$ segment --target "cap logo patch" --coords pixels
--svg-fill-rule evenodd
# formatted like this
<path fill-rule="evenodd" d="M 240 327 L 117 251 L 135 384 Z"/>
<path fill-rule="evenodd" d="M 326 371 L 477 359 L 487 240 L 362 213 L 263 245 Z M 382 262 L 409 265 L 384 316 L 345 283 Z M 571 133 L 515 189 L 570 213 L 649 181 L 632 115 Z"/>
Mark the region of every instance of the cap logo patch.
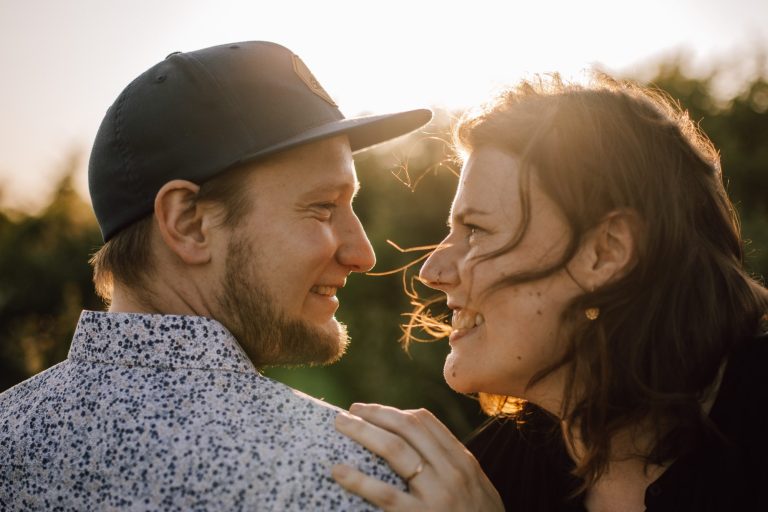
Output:
<path fill-rule="evenodd" d="M 311 91 L 335 107 L 338 106 L 320 84 L 305 64 L 295 53 L 292 57 L 293 59 L 293 66 L 294 70 L 301 80 L 308 86 Z"/>

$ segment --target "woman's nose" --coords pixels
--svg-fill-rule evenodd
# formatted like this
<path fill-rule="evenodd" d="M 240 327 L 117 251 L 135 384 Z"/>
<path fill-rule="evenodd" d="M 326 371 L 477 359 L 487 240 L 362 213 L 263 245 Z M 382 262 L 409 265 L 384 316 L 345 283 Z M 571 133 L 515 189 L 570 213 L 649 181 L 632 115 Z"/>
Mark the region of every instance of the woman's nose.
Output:
<path fill-rule="evenodd" d="M 458 275 L 455 264 L 451 261 L 450 246 L 443 243 L 432 252 L 423 265 L 420 271 L 419 276 L 423 283 L 432 288 L 444 291 L 457 283 L 457 279 Z"/>

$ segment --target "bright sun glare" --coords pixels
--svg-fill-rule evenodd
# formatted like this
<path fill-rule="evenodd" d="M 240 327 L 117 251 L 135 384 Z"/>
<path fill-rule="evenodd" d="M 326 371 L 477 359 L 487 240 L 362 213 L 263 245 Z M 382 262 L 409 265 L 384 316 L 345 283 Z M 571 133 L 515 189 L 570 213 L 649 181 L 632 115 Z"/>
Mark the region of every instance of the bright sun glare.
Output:
<path fill-rule="evenodd" d="M 636 74 L 663 56 L 688 48 L 699 67 L 706 71 L 714 59 L 730 62 L 732 84 L 755 70 L 737 69 L 740 62 L 768 47 L 768 2 L 699 0 L 623 2 L 601 0 L 525 2 L 489 1 L 455 2 L 393 0 L 383 3 L 330 0 L 323 2 L 287 1 L 269 4 L 239 0 L 224 0 L 216 3 L 137 0 L 129 7 L 93 0 L 48 3 L 41 10 L 37 2 L 0 2 L 0 65 L 6 77 L 0 96 L 0 184 L 5 190 L 0 202 L 30 206 L 45 202 L 56 173 L 74 147 L 86 156 L 103 113 L 119 92 L 133 77 L 174 50 L 192 50 L 219 43 L 262 38 L 282 43 L 299 54 L 347 115 L 377 113 L 428 106 L 456 109 L 477 104 L 498 86 L 535 73 L 558 71 L 566 77 L 578 79 L 594 65 L 613 73 Z M 85 192 L 84 157 L 77 184 Z M 734 51 L 747 58 L 726 60 Z M 142 37 L 136 37 L 136 26 L 142 26 Z"/>

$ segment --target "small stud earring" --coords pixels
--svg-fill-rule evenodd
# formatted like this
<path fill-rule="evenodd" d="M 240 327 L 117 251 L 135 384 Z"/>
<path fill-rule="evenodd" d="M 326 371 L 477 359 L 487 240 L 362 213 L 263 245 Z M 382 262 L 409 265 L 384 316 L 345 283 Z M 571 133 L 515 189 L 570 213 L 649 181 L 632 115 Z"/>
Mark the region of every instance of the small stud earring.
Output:
<path fill-rule="evenodd" d="M 600 308 L 596 307 L 590 307 L 585 310 L 585 315 L 588 320 L 593 321 L 597 319 L 599 317 L 600 313 Z"/>

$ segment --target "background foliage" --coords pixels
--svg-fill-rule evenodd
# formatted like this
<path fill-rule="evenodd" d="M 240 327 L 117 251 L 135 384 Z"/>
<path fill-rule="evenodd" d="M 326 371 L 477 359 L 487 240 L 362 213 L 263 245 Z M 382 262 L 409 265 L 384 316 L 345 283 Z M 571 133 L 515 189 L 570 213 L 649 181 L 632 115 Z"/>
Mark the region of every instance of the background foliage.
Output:
<path fill-rule="evenodd" d="M 72 177 L 77 161 L 74 157 L 62 171 L 59 185 L 47 208 L 35 214 L 0 210 L 0 391 L 64 359 L 81 309 L 99 309 L 103 307 L 93 293 L 88 258 L 101 241 L 89 204 L 73 191 Z M 428 407 L 462 437 L 483 420 L 475 401 L 450 391 L 442 379 L 442 364 L 448 349 L 445 343 L 413 345 L 408 354 L 398 347 L 402 314 L 410 309 L 403 288 L 402 273 L 382 277 L 354 276 L 339 294 L 342 305 L 338 317 L 347 324 L 354 343 L 341 363 L 323 368 L 269 369 L 266 374 L 345 408 L 355 401 L 381 402 L 403 408 Z M 355 206 L 378 255 L 377 271 L 395 269 L 417 258 L 421 253 L 401 253 L 385 241 L 391 240 L 403 248 L 438 243 L 445 234 L 447 209 L 456 184 L 456 168 L 446 145 L 451 116 L 443 111 L 429 128 L 432 133 L 412 135 L 382 149 L 366 152 L 355 158 L 362 187 Z M 748 240 L 747 265 L 758 276 L 768 276 L 768 143 L 768 83 L 765 76 L 754 78 L 736 98 L 718 98 L 711 92 L 716 73 L 704 78 L 687 77 L 679 60 L 661 64 L 652 83 L 676 97 L 720 149 L 728 190 L 740 213 L 744 237 Z"/>

